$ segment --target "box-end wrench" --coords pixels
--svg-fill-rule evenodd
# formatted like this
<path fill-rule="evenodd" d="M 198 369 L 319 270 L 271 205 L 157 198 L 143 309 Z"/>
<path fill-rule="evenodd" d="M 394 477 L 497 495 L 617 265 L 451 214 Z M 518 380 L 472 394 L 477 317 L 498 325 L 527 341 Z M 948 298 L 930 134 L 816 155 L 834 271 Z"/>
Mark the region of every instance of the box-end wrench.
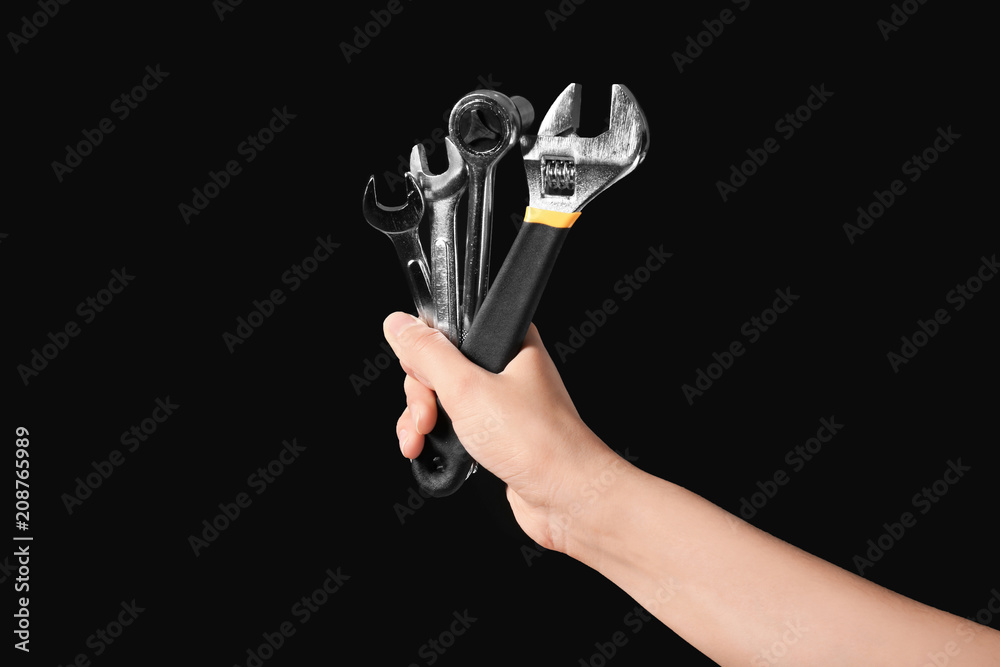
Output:
<path fill-rule="evenodd" d="M 445 137 L 448 160 L 448 168 L 443 174 L 433 175 L 429 171 L 425 147 L 417 143 L 410 152 L 410 170 L 423 195 L 430 227 L 430 284 L 434 307 L 434 317 L 436 326 L 457 348 L 460 343 L 459 294 L 455 218 L 460 199 L 465 190 L 468 178 L 465 164 L 461 155 L 450 138 Z"/>
<path fill-rule="evenodd" d="M 458 149 L 468 168 L 468 216 L 461 300 L 461 330 L 463 335 L 468 332 L 487 292 L 490 268 L 493 191 L 495 167 L 498 162 L 519 139 L 522 130 L 530 126 L 534 119 L 534 111 L 527 99 L 518 96 L 510 97 L 491 90 L 479 90 L 468 94 L 459 100 L 453 108 L 449 118 L 449 137 Z"/>
<path fill-rule="evenodd" d="M 368 181 L 363 200 L 363 213 L 366 220 L 370 225 L 387 235 L 394 245 L 410 290 L 419 318 L 429 326 L 434 326 L 434 306 L 429 286 L 428 267 L 424 251 L 419 238 L 419 224 L 423 216 L 424 208 L 424 199 L 412 174 L 407 173 L 405 177 L 407 184 L 406 203 L 396 207 L 389 207 L 381 205 L 376 198 L 373 174 Z"/>
<path fill-rule="evenodd" d="M 640 164 L 649 149 L 650 131 L 645 116 L 629 90 L 618 83 L 612 87 L 609 129 L 598 137 L 583 138 L 576 135 L 580 114 L 580 86 L 571 83 L 557 98 L 540 125 L 537 136 L 525 136 L 520 140 L 530 195 L 525 220 L 491 289 L 464 340 L 462 351 L 468 358 L 489 371 L 498 373 L 504 369 L 520 348 L 560 249 L 570 229 L 585 205 Z M 441 413 L 430 437 L 441 455 L 439 470 L 423 477 L 415 475 L 425 491 L 436 496 L 450 495 L 464 483 L 463 469 L 471 459 L 455 435 L 449 420 L 443 418 Z"/>

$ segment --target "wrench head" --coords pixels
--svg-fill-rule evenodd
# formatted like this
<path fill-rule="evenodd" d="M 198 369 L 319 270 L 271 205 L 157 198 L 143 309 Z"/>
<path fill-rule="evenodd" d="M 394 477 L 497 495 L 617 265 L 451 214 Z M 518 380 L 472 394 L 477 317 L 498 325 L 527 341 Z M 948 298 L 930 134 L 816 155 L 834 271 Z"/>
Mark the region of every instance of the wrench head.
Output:
<path fill-rule="evenodd" d="M 518 141 L 524 122 L 533 119 L 534 112 L 530 109 L 530 118 L 522 119 L 522 111 L 531 108 L 525 99 L 519 98 L 519 105 L 503 94 L 489 90 L 479 90 L 468 94 L 459 100 L 453 108 L 449 120 L 449 136 L 459 150 L 462 157 L 472 167 L 494 164 Z"/>
<path fill-rule="evenodd" d="M 575 130 L 579 126 L 581 85 L 571 83 L 559 96 L 547 112 L 536 136 L 523 136 L 520 141 L 528 181 L 530 205 L 536 208 L 570 213 L 579 211 L 599 194 L 629 173 L 644 160 L 649 147 L 650 131 L 645 115 L 632 94 L 624 85 L 612 85 L 609 129 L 595 138 L 578 137 Z"/>
<path fill-rule="evenodd" d="M 365 190 L 363 202 L 363 213 L 366 220 L 371 226 L 386 234 L 396 234 L 408 232 L 418 227 L 424 213 L 424 199 L 413 175 L 408 172 L 405 176 L 407 186 L 406 201 L 400 206 L 391 207 L 380 204 L 375 194 L 374 175 L 370 177 Z"/>
<path fill-rule="evenodd" d="M 435 201 L 447 198 L 461 192 L 466 186 L 468 177 L 465 163 L 460 152 L 452 141 L 450 137 L 445 137 L 445 143 L 448 160 L 448 168 L 445 172 L 435 175 L 431 174 L 428 165 L 426 150 L 422 143 L 415 144 L 410 154 L 410 171 L 421 191 L 426 201 Z"/>

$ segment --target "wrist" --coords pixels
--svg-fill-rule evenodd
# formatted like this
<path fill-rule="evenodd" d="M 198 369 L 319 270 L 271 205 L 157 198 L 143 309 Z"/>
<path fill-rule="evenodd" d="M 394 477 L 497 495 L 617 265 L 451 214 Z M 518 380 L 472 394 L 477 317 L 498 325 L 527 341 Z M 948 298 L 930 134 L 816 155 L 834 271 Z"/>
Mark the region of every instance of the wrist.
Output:
<path fill-rule="evenodd" d="M 597 436 L 590 432 L 593 442 L 582 448 L 581 459 L 574 473 L 563 480 L 559 490 L 558 499 L 550 515 L 550 523 L 553 548 L 579 561 L 592 566 L 601 561 L 615 539 L 615 532 L 629 506 L 628 491 L 643 473 L 604 444 Z"/>

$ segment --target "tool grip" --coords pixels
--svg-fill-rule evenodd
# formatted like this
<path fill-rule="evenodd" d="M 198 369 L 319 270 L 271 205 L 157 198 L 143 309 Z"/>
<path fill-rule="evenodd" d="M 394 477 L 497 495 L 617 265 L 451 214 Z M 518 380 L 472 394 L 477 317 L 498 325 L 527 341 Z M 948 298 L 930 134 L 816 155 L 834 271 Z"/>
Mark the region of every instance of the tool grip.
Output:
<path fill-rule="evenodd" d="M 461 350 L 465 356 L 483 368 L 494 373 L 500 373 L 519 351 L 569 229 L 554 227 L 544 224 L 526 222 L 521 228 L 496 279 L 463 342 Z M 413 475 L 424 493 L 433 497 L 444 497 L 456 492 L 468 476 L 475 463 L 455 434 L 450 419 L 438 401 L 438 417 L 434 430 L 426 435 L 424 449 L 412 464 Z"/>

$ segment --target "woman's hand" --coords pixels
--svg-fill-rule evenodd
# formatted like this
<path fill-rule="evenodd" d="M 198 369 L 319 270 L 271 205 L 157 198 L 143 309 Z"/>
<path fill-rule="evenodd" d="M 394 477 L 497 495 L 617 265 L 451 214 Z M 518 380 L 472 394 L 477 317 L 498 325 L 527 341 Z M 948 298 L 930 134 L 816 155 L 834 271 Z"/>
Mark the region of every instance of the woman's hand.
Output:
<path fill-rule="evenodd" d="M 564 551 L 566 507 L 578 500 L 582 484 L 602 470 L 625 463 L 582 422 L 534 325 L 530 326 L 521 350 L 501 374 L 492 374 L 471 362 L 439 332 L 406 313 L 393 313 L 384 321 L 384 333 L 406 373 L 404 383 L 407 405 L 395 426 L 403 455 L 413 460 L 423 449 L 424 435 L 431 431 L 437 420 L 435 393 L 451 418 L 456 435 L 474 459 L 508 485 L 507 496 L 520 527 L 542 547 Z"/>

